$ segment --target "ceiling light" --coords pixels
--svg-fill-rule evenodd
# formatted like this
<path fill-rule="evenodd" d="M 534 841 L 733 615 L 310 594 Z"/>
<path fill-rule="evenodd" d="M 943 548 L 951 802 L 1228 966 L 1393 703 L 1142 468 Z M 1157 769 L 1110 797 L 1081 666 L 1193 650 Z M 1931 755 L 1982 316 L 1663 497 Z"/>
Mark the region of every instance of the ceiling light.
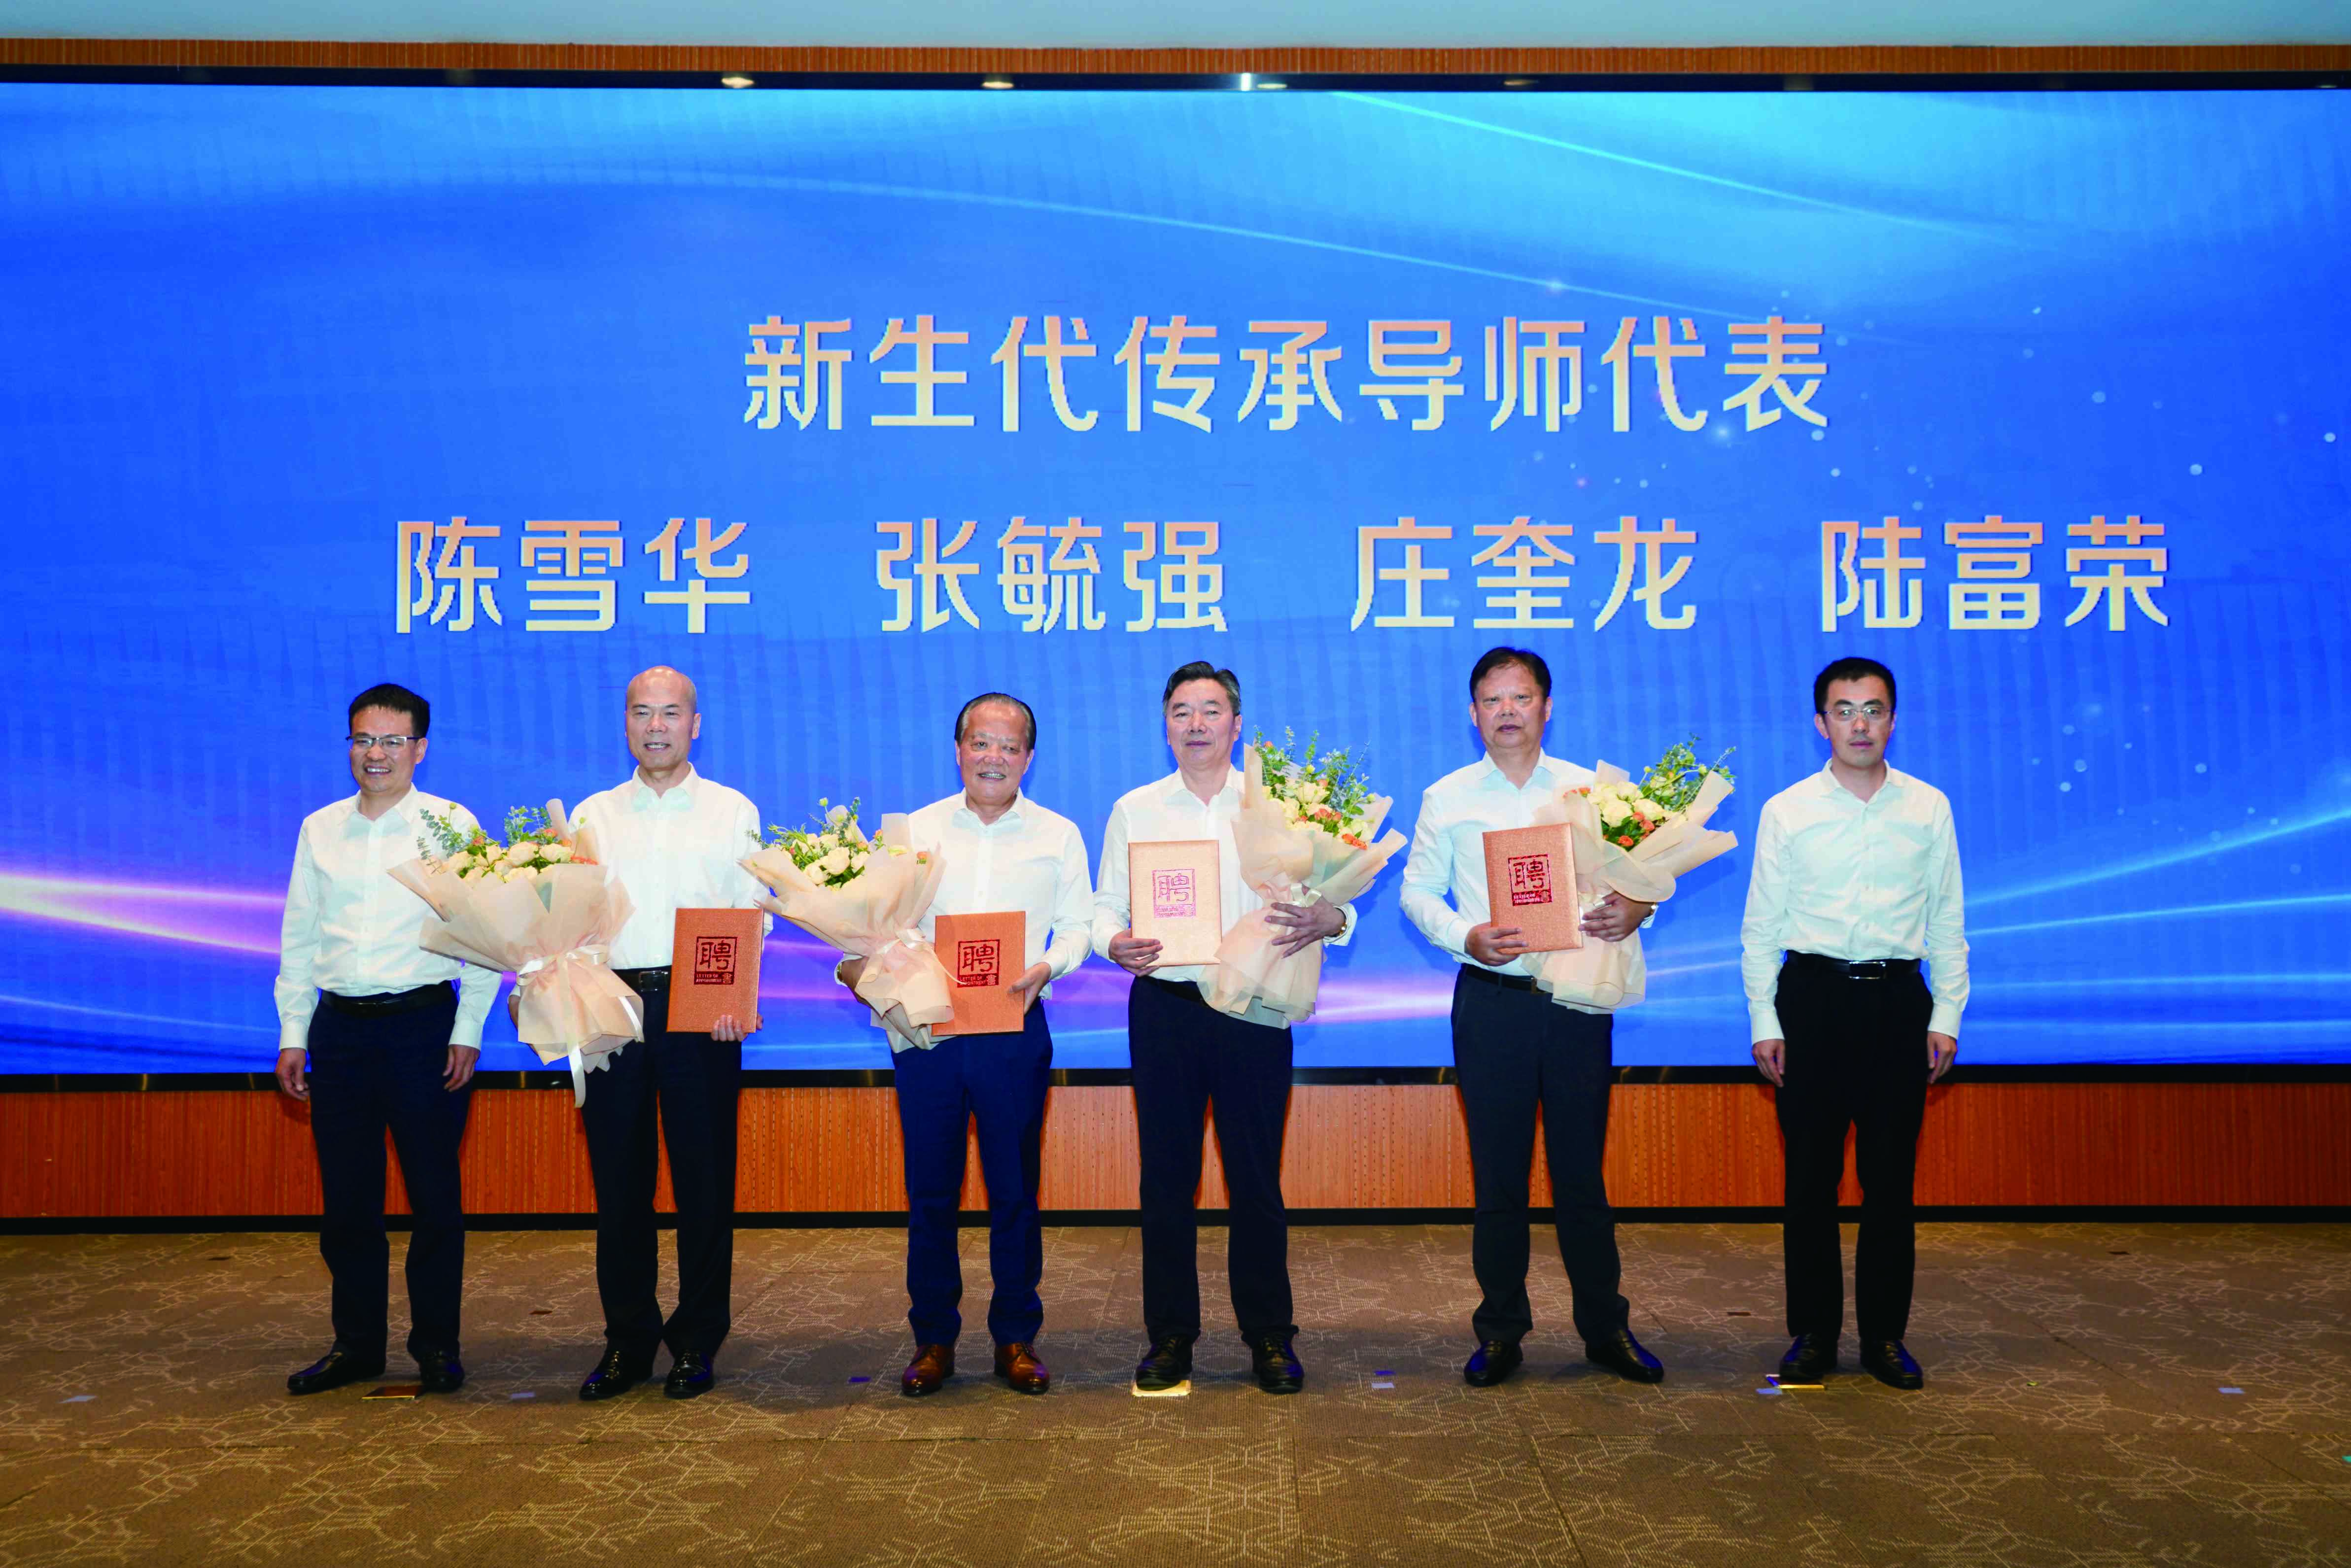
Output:
<path fill-rule="evenodd" d="M 1535 85 L 1535 78 L 1521 77 L 1506 78 L 1502 83 L 1506 88 L 1521 89 Z"/>
<path fill-rule="evenodd" d="M 1280 90 L 1285 89 L 1288 84 L 1279 80 L 1260 80 L 1256 83 L 1256 90 Z"/>
<path fill-rule="evenodd" d="M 719 78 L 721 85 L 729 89 L 747 89 L 754 86 L 754 78 L 739 74 L 730 74 Z"/>
<path fill-rule="evenodd" d="M 983 79 L 981 86 L 986 89 L 1010 89 L 1015 85 L 1010 78 L 1002 77 L 989 77 Z"/>

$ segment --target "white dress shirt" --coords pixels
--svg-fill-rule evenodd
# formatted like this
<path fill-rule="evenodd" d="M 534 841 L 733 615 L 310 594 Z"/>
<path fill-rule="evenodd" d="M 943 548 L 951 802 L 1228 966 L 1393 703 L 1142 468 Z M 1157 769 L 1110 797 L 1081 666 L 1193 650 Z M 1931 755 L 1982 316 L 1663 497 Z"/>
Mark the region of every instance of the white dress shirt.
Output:
<path fill-rule="evenodd" d="M 1050 995 L 1050 981 L 1073 970 L 1087 956 L 1094 904 L 1082 836 L 1073 822 L 1019 794 L 994 823 L 983 823 L 960 791 L 909 814 L 908 836 L 914 848 L 940 852 L 946 866 L 931 910 L 918 924 L 925 937 L 934 937 L 935 915 L 972 915 L 1018 911 L 1025 915 L 1025 949 L 1021 971 L 1042 960 L 1049 965 L 1049 979 L 1040 995 Z"/>
<path fill-rule="evenodd" d="M 1826 767 L 1771 798 L 1761 812 L 1741 936 L 1743 980 L 1753 1040 L 1784 1038 L 1775 1007 L 1777 976 L 1784 952 L 1804 952 L 1848 961 L 1923 957 L 1930 965 L 1931 1031 L 1955 1036 L 1970 992 L 1960 868 L 1950 806 L 1942 791 L 1890 766 L 1878 791 L 1866 803 L 1844 788 Z"/>
<path fill-rule="evenodd" d="M 1180 771 L 1126 793 L 1113 805 L 1105 829 L 1093 916 L 1093 950 L 1108 959 L 1110 940 L 1131 927 L 1129 845 L 1137 842 L 1215 840 L 1219 845 L 1220 922 L 1227 932 L 1245 915 L 1265 906 L 1265 901 L 1243 880 L 1232 829 L 1243 798 L 1245 774 L 1228 767 L 1227 782 L 1213 801 L 1204 802 L 1186 786 Z M 1152 969 L 1153 977 L 1178 983 L 1196 981 L 1209 966 L 1175 965 Z M 1352 939 L 1355 918 L 1352 905 L 1342 905 L 1343 929 L 1327 945 L 1343 946 Z M 1261 1019 L 1253 1007 L 1249 1021 L 1283 1021 L 1277 1013 Z"/>
<path fill-rule="evenodd" d="M 304 1050 L 321 989 L 350 996 L 383 995 L 455 979 L 459 986 L 459 1002 L 450 1044 L 479 1049 L 485 1019 L 499 988 L 499 973 L 426 951 L 418 943 L 430 905 L 389 874 L 390 868 L 421 857 L 427 810 L 470 833 L 477 821 L 463 807 L 413 787 L 372 822 L 360 813 L 358 794 L 308 814 L 299 830 L 281 930 L 281 965 L 274 988 L 283 1050 Z"/>
<path fill-rule="evenodd" d="M 593 825 L 597 859 L 628 893 L 634 911 L 613 942 L 607 962 L 616 969 L 668 967 L 674 951 L 674 915 L 680 908 L 755 907 L 765 888 L 737 862 L 759 846 L 759 818 L 755 805 L 741 792 L 703 778 L 689 766 L 683 780 L 659 795 L 638 776 L 583 800 L 569 813 L 573 826 Z"/>
<path fill-rule="evenodd" d="M 1531 973 L 1522 956 L 1498 966 L 1483 965 L 1469 955 L 1466 944 L 1468 932 L 1491 919 L 1483 840 L 1484 832 L 1529 826 L 1533 813 L 1565 790 L 1594 782 L 1592 770 L 1542 753 L 1524 785 L 1513 785 L 1489 755 L 1443 778 L 1426 789 L 1403 878 L 1401 902 L 1405 913 L 1433 944 L 1458 962 L 1519 977 Z"/>

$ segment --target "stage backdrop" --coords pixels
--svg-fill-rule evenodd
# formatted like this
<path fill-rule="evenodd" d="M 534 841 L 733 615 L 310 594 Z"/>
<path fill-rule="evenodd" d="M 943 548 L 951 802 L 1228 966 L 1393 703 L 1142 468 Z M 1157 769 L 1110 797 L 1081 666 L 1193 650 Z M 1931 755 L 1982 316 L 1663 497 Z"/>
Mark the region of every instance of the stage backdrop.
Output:
<path fill-rule="evenodd" d="M 1115 796 L 1169 769 L 1155 705 L 1167 670 L 1200 657 L 1239 672 L 1248 725 L 1360 747 L 1407 831 L 1426 784 L 1478 756 L 1465 674 L 1491 643 L 1540 648 L 1558 675 L 1552 752 L 1635 766 L 1693 733 L 1740 779 L 1721 824 L 1749 836 L 1762 799 L 1820 764 L 1808 680 L 1834 654 L 1875 654 L 1902 677 L 1896 761 L 1948 790 L 1958 813 L 1976 979 L 1961 1049 L 1970 1061 L 2340 1061 L 2351 1056 L 2345 389 L 2351 103 L 2329 92 L 2047 94 L 831 92 L 16 85 L 0 88 L 0 434 L 12 522 L 0 645 L 12 681 L 0 822 L 0 1071 L 182 1071 L 266 1066 L 277 916 L 300 815 L 348 791 L 344 703 L 378 679 L 411 684 L 435 707 L 425 783 L 494 821 L 509 805 L 581 796 L 622 779 L 622 684 L 659 661 L 700 682 L 703 768 L 789 825 L 826 798 L 902 810 L 952 791 L 951 716 L 982 688 L 1024 695 L 1042 725 L 1030 792 L 1098 836 Z M 1395 866 L 1374 888 L 1298 1048 L 1302 1066 L 1443 1063 L 1450 969 L 1400 915 Z M 1619 1021 L 1620 1063 L 1745 1061 L 1735 939 L 1749 867 L 1745 849 L 1690 877 L 1650 933 L 1652 1000 Z M 771 943 L 754 1067 L 883 1066 L 888 1059 L 807 941 Z M 1123 977 L 1092 962 L 1052 1001 L 1060 1065 L 1123 1066 Z M 499 1011 L 486 1065 L 523 1064 Z"/>

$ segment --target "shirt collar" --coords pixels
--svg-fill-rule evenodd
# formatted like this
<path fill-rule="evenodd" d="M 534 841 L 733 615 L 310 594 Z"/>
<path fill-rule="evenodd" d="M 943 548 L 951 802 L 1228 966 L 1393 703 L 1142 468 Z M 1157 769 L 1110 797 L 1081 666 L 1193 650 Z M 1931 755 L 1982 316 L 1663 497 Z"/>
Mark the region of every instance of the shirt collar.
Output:
<path fill-rule="evenodd" d="M 349 821 L 366 831 L 380 831 L 407 829 L 418 821 L 414 812 L 419 809 L 432 809 L 434 801 L 412 783 L 410 789 L 380 817 L 371 821 L 360 811 L 360 794 L 355 790 L 346 802 Z"/>
<path fill-rule="evenodd" d="M 1861 800 L 1833 776 L 1833 759 L 1824 763 L 1814 777 L 1817 792 L 1834 798 L 1840 797 L 1850 801 L 1857 808 L 1874 804 L 1876 800 L 1898 797 L 1907 777 L 1889 763 L 1886 767 L 1886 779 L 1876 794 L 1868 801 Z"/>
<path fill-rule="evenodd" d="M 1015 799 L 993 824 L 982 822 L 969 803 L 967 794 L 960 791 L 954 798 L 956 804 L 953 818 L 958 825 L 981 832 L 1007 830 L 1022 824 L 1025 805 L 1029 804 L 1024 791 L 1016 791 Z"/>
<path fill-rule="evenodd" d="M 1162 799 L 1171 801 L 1192 795 L 1179 768 L 1165 779 L 1161 789 Z M 1219 793 L 1219 798 L 1238 793 L 1245 788 L 1246 776 L 1238 768 L 1228 768 L 1226 782 Z"/>
<path fill-rule="evenodd" d="M 1529 779 L 1529 784 L 1549 785 L 1561 778 L 1562 762 L 1546 752 L 1539 753 L 1538 761 Z M 1482 757 L 1477 781 L 1481 785 L 1498 781 L 1503 786 L 1516 789 L 1519 786 L 1512 785 L 1489 751 Z"/>
<path fill-rule="evenodd" d="M 643 779 L 641 773 L 632 773 L 628 784 L 622 788 L 630 810 L 641 812 L 662 810 L 683 812 L 691 809 L 694 801 L 693 789 L 699 781 L 698 774 L 690 764 L 684 775 L 678 783 L 664 794 L 656 794 Z"/>

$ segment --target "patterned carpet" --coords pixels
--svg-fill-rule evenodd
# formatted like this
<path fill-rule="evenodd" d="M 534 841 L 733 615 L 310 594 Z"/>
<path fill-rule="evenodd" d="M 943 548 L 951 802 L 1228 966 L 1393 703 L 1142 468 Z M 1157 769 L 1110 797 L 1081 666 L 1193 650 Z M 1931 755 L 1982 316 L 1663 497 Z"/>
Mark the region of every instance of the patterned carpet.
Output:
<path fill-rule="evenodd" d="M 421 1402 L 362 1402 L 356 1388 L 297 1401 L 281 1380 L 325 1347 L 325 1278 L 309 1238 L 276 1235 L 0 1238 L 0 1563 L 155 1563 L 1000 1564 L 2351 1564 L 2351 1228 L 1969 1224 L 1924 1227 L 1913 1348 L 1929 1375 L 1926 1392 L 1903 1396 L 1848 1370 L 1818 1393 L 1759 1394 L 1782 1347 L 1776 1228 L 1745 1226 L 1627 1225 L 1623 1233 L 1635 1329 L 1670 1367 L 1662 1387 L 1629 1386 L 1580 1362 L 1556 1259 L 1539 1254 L 1528 1367 L 1504 1388 L 1473 1391 L 1458 1380 L 1472 1302 L 1466 1227 L 1301 1228 L 1292 1245 L 1308 1391 L 1289 1400 L 1259 1394 L 1237 1339 L 1211 1332 L 1189 1400 L 1136 1401 L 1125 1383 L 1140 1343 L 1136 1239 L 1122 1228 L 1049 1230 L 1043 1354 L 1059 1378 L 1050 1396 L 1023 1399 L 987 1378 L 985 1329 L 967 1332 L 967 1371 L 932 1400 L 904 1401 L 900 1231 L 746 1231 L 738 1245 L 736 1326 L 712 1396 L 674 1404 L 651 1386 L 598 1406 L 572 1396 L 601 1346 L 584 1233 L 486 1233 L 472 1239 L 465 1391 Z M 985 1279 L 984 1231 L 966 1231 L 967 1278 Z"/>

